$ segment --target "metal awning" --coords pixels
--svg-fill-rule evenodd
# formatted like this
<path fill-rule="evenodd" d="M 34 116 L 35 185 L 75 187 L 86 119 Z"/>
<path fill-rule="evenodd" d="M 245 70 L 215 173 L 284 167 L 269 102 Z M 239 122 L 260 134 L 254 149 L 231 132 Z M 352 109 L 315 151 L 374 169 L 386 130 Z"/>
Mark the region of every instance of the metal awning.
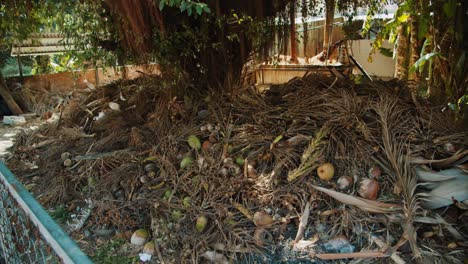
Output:
<path fill-rule="evenodd" d="M 12 48 L 11 52 L 11 56 L 22 56 L 43 55 L 47 55 L 61 53 L 69 51 L 74 49 L 75 47 L 74 43 L 69 39 L 67 39 L 62 35 L 58 33 L 43 33 L 41 34 L 36 34 L 32 35 L 27 39 L 19 43 L 15 43 Z"/>

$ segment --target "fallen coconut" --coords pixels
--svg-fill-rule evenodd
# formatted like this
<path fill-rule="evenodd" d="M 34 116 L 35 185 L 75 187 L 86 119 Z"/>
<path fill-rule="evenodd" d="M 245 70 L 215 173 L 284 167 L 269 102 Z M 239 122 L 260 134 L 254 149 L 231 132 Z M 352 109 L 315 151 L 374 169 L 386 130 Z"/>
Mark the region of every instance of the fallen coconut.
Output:
<path fill-rule="evenodd" d="M 131 239 L 131 244 L 138 246 L 144 245 L 146 241 L 147 241 L 149 237 L 149 233 L 144 229 L 138 229 L 132 234 Z"/>
<path fill-rule="evenodd" d="M 201 215 L 197 218 L 196 225 L 196 230 L 201 233 L 202 232 L 203 232 L 206 227 L 206 226 L 208 222 L 208 220 L 206 216 L 202 215 Z"/>
<path fill-rule="evenodd" d="M 65 152 L 61 154 L 61 160 L 64 161 L 68 159 L 70 159 L 71 155 L 71 153 L 67 152 Z"/>
<path fill-rule="evenodd" d="M 148 254 L 150 255 L 154 255 L 155 253 L 155 245 L 154 241 L 150 241 L 146 243 L 143 248 L 142 253 Z"/>
<path fill-rule="evenodd" d="M 244 165 L 244 158 L 241 156 L 237 156 L 235 160 L 235 161 L 237 165 L 242 166 Z"/>
<path fill-rule="evenodd" d="M 223 169 L 222 167 L 218 173 L 220 173 L 218 174 L 224 177 L 228 176 L 229 172 L 227 168 L 223 167 Z"/>
<path fill-rule="evenodd" d="M 260 246 L 271 244 L 273 243 L 273 237 L 271 233 L 269 231 L 262 227 L 259 227 L 255 230 L 254 235 L 254 240 L 257 245 Z"/>
<path fill-rule="evenodd" d="M 156 172 L 158 170 L 158 166 L 157 168 L 156 164 L 152 163 L 149 163 L 145 165 L 144 168 L 145 172 L 149 173 L 150 172 Z"/>
<path fill-rule="evenodd" d="M 201 143 L 197 136 L 194 135 L 190 135 L 187 140 L 190 147 L 197 150 L 201 149 Z"/>
<path fill-rule="evenodd" d="M 69 167 L 73 165 L 73 163 L 71 159 L 66 159 L 63 161 L 63 165 L 66 167 Z"/>
<path fill-rule="evenodd" d="M 372 179 L 376 179 L 380 177 L 382 173 L 381 168 L 379 166 L 375 165 L 371 167 L 368 172 L 368 177 Z"/>
<path fill-rule="evenodd" d="M 207 151 L 211 149 L 213 145 L 213 143 L 211 141 L 207 140 L 203 142 L 202 146 L 202 150 Z"/>
<path fill-rule="evenodd" d="M 334 174 L 334 166 L 330 163 L 326 163 L 318 167 L 317 172 L 318 175 L 320 179 L 327 181 L 331 180 L 333 178 Z"/>
<path fill-rule="evenodd" d="M 241 172 L 241 171 L 240 167 L 234 164 L 233 164 L 228 167 L 228 171 L 231 176 L 236 176 L 240 174 Z"/>
<path fill-rule="evenodd" d="M 272 224 L 273 222 L 273 218 L 267 213 L 263 211 L 258 211 L 254 214 L 253 219 L 253 221 L 256 226 L 267 226 Z"/>
<path fill-rule="evenodd" d="M 194 161 L 195 160 L 191 157 L 190 156 L 183 158 L 180 164 L 180 168 L 183 169 L 188 167 L 192 165 Z"/>
<path fill-rule="evenodd" d="M 341 176 L 337 181 L 338 189 L 343 191 L 346 190 L 347 190 L 352 186 L 353 182 L 353 178 L 350 176 Z"/>
<path fill-rule="evenodd" d="M 455 153 L 457 150 L 457 149 L 454 144 L 453 144 L 449 142 L 445 144 L 444 145 L 444 150 L 447 152 L 451 153 Z"/>
<path fill-rule="evenodd" d="M 257 172 L 253 165 L 249 164 L 247 166 L 247 173 L 250 178 L 254 178 L 257 177 Z"/>
<path fill-rule="evenodd" d="M 373 200 L 377 199 L 379 190 L 380 188 L 379 184 L 376 180 L 372 179 L 365 179 L 361 181 L 358 192 L 360 196 L 366 199 L 370 199 Z"/>
<path fill-rule="evenodd" d="M 191 205 L 191 198 L 187 196 L 188 197 L 184 197 L 182 202 L 184 207 L 187 208 L 189 208 Z"/>

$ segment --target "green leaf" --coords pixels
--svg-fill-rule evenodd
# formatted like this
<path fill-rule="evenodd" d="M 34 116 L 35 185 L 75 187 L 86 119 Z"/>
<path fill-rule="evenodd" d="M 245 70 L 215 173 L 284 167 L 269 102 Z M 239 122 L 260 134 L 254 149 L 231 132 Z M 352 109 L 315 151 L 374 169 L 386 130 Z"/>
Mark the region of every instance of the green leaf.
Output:
<path fill-rule="evenodd" d="M 203 11 L 206 13 L 211 13 L 211 12 L 210 8 L 206 5 L 203 6 Z"/>
<path fill-rule="evenodd" d="M 384 48 L 380 47 L 379 50 L 380 53 L 384 56 L 389 57 L 393 57 L 393 51 L 392 49 Z"/>
<path fill-rule="evenodd" d="M 202 14 L 203 8 L 202 6 L 198 5 L 195 6 L 196 12 L 199 16 L 200 15 Z"/>
<path fill-rule="evenodd" d="M 435 52 L 431 52 L 433 53 L 429 53 L 423 56 L 414 63 L 411 67 L 409 71 L 411 73 L 417 72 L 415 71 L 417 70 L 422 71 L 426 62 L 432 60 L 434 59 L 432 58 L 438 57 L 444 59 L 445 59 L 442 55 L 441 53 Z"/>
<path fill-rule="evenodd" d="M 180 11 L 183 12 L 187 9 L 187 3 L 184 1 L 183 1 L 180 6 Z"/>
<path fill-rule="evenodd" d="M 420 57 L 423 57 L 425 53 L 426 47 L 430 45 L 431 39 L 432 38 L 427 38 L 424 42 L 422 48 L 421 47 Z"/>
<path fill-rule="evenodd" d="M 426 35 L 428 31 L 430 23 L 429 23 L 425 17 L 421 17 L 418 22 L 418 37 L 419 39 L 423 39 Z"/>
<path fill-rule="evenodd" d="M 443 10 L 445 14 L 448 18 L 452 18 L 454 16 L 456 7 L 456 2 L 454 0 L 450 0 L 446 2 L 445 2 L 443 6 Z"/>
<path fill-rule="evenodd" d="M 165 5 L 165 1 L 164 0 L 160 0 L 159 5 L 159 9 L 162 10 L 163 10 L 163 9 Z"/>
<path fill-rule="evenodd" d="M 404 14 L 403 14 L 397 17 L 397 20 L 401 23 L 403 23 L 407 21 L 410 16 L 410 14 L 406 13 Z"/>

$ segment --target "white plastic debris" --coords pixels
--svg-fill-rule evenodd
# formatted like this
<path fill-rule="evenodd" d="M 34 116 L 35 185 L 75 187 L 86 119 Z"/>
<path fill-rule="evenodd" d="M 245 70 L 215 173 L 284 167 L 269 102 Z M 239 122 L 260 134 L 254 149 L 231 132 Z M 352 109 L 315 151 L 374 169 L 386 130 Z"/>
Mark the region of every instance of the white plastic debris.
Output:
<path fill-rule="evenodd" d="M 151 260 L 152 256 L 152 255 L 145 253 L 139 253 L 140 260 L 144 262 L 149 261 Z"/>
<path fill-rule="evenodd" d="M 226 258 L 223 254 L 215 252 L 216 251 L 207 251 L 201 256 L 212 263 L 219 264 L 229 264 L 228 260 Z"/>
<path fill-rule="evenodd" d="M 101 111 L 102 112 L 99 112 L 98 116 L 95 116 L 94 119 L 95 120 L 97 121 L 101 119 L 105 116 L 105 113 Z"/>
<path fill-rule="evenodd" d="M 21 116 L 4 116 L 3 119 L 3 123 L 7 125 L 19 125 L 27 123 L 25 117 Z"/>

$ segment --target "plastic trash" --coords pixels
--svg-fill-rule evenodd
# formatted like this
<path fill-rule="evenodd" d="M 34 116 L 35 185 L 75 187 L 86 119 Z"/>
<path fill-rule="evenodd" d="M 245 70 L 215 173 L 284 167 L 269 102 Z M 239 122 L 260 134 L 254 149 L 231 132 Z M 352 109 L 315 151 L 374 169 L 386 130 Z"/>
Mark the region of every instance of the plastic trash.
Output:
<path fill-rule="evenodd" d="M 339 236 L 330 240 L 324 244 L 323 245 L 323 246 L 327 252 L 332 253 L 350 253 L 354 252 L 355 246 L 351 245 L 349 241 L 343 236 Z"/>
<path fill-rule="evenodd" d="M 21 116 L 4 116 L 3 119 L 3 123 L 7 125 L 19 125 L 27 123 L 25 117 Z"/>

